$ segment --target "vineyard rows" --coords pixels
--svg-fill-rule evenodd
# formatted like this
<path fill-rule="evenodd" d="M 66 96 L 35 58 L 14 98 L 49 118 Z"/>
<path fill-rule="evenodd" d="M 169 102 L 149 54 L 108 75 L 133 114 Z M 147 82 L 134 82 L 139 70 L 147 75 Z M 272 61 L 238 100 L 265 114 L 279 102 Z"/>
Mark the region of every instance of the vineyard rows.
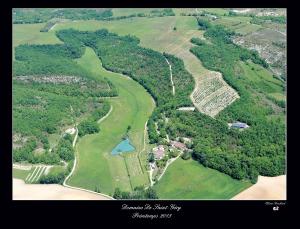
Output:
<path fill-rule="evenodd" d="M 199 111 L 208 115 L 212 117 L 216 116 L 219 112 L 225 108 L 239 97 L 236 91 L 229 86 L 223 79 L 221 74 L 217 72 L 212 72 L 208 74 L 206 78 L 198 81 L 196 88 L 192 94 L 192 98 L 193 102 Z"/>

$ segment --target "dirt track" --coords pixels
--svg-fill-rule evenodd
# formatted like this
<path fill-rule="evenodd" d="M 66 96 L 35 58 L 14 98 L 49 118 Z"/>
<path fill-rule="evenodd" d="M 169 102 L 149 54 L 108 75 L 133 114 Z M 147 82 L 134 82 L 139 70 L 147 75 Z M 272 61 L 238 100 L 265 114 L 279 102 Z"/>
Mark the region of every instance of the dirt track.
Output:
<path fill-rule="evenodd" d="M 269 177 L 259 176 L 258 181 L 257 183 L 239 194 L 232 198 L 232 200 L 286 200 L 286 175 L 282 175 L 282 176 L 273 177 Z"/>
<path fill-rule="evenodd" d="M 25 184 L 22 180 L 13 178 L 13 200 L 111 200 L 108 198 L 100 195 L 87 192 L 78 190 L 76 190 L 59 185 L 55 184 Z"/>

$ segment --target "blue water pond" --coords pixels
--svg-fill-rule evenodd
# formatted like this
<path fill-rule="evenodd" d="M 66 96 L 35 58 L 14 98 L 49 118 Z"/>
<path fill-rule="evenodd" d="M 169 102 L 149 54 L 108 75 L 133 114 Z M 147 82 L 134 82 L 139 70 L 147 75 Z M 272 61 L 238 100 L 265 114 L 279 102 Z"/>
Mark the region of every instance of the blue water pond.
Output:
<path fill-rule="evenodd" d="M 133 147 L 135 146 L 131 145 L 131 144 L 128 138 L 122 141 L 112 150 L 111 154 L 114 155 L 121 154 L 119 153 L 126 152 L 130 152 L 136 149 Z"/>

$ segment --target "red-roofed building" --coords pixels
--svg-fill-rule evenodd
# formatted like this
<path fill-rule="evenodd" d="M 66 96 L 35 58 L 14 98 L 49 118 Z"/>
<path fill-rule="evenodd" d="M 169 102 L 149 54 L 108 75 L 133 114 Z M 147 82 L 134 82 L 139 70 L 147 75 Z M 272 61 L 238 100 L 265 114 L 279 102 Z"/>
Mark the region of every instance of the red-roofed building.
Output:
<path fill-rule="evenodd" d="M 186 150 L 187 148 L 185 144 L 177 141 L 170 141 L 172 147 L 174 147 L 181 150 Z"/>
<path fill-rule="evenodd" d="M 162 145 L 158 145 L 160 146 L 153 148 L 153 150 L 154 156 L 156 160 L 159 160 L 163 158 L 165 154 L 165 150 L 163 146 Z"/>

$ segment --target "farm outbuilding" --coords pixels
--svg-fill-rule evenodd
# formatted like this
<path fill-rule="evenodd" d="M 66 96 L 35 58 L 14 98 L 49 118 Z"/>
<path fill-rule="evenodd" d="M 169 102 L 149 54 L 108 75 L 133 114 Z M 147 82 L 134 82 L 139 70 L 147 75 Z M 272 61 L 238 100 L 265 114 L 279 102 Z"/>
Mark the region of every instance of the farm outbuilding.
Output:
<path fill-rule="evenodd" d="M 231 126 L 233 128 L 237 128 L 242 129 L 250 127 L 245 123 L 239 122 L 234 122 L 236 123 L 232 123 Z"/>

